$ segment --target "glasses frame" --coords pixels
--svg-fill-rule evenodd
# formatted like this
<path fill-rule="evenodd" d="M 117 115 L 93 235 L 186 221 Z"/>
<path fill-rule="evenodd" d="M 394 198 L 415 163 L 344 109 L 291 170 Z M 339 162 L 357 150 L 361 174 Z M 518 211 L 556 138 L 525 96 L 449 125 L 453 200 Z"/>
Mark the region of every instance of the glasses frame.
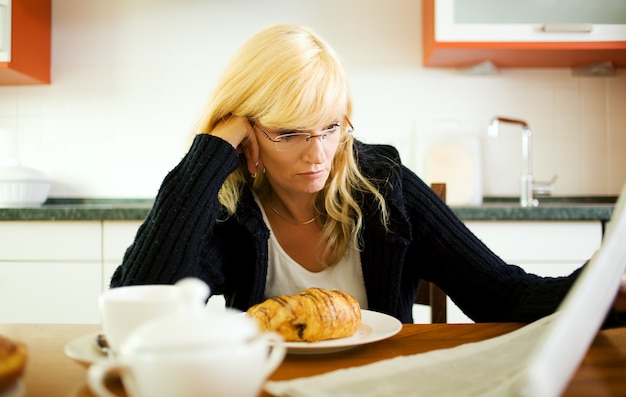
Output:
<path fill-rule="evenodd" d="M 281 142 L 280 137 L 285 136 L 296 135 L 296 134 L 300 136 L 305 135 L 309 135 L 306 139 L 306 144 L 303 148 L 307 147 L 313 138 L 320 138 L 323 143 L 328 133 L 323 131 L 320 134 L 314 135 L 307 132 L 295 132 L 291 134 L 279 135 L 277 138 L 279 139 L 273 139 L 265 130 L 255 123 L 253 119 L 249 117 L 248 120 L 252 127 L 260 130 L 267 139 L 274 143 L 277 151 L 290 151 L 293 149 L 282 150 L 278 148 L 277 144 Z M 348 126 L 340 126 L 340 128 L 347 128 L 346 134 L 350 135 L 354 132 L 354 128 L 348 117 L 344 116 L 345 121 L 347 122 Z M 340 142 L 337 144 L 344 143 L 345 142 Z"/>

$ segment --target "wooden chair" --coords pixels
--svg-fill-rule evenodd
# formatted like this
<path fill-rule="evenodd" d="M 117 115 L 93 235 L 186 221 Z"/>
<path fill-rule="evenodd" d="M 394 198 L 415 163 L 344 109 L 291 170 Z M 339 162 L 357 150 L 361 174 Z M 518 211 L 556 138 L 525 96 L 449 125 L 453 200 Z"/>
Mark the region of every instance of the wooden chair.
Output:
<path fill-rule="evenodd" d="M 431 309 L 431 323 L 447 323 L 447 305 L 445 292 L 434 284 L 425 280 L 420 280 L 420 282 L 416 298 L 414 303 L 425 305 L 429 305 Z M 445 202 L 446 198 L 446 183 L 432 183 L 431 187 Z"/>

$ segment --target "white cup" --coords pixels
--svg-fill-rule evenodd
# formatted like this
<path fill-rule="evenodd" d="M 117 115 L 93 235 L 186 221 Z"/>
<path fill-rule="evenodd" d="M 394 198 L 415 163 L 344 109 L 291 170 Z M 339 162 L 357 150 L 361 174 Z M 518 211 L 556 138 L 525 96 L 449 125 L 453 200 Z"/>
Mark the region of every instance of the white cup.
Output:
<path fill-rule="evenodd" d="M 209 294 L 208 286 L 201 281 L 194 279 L 185 279 L 174 285 L 135 285 L 109 289 L 102 294 L 99 301 L 103 331 L 106 337 L 109 346 L 113 352 L 118 351 L 125 339 L 141 324 L 157 316 L 181 310 L 191 304 L 189 300 L 194 299 L 201 303 Z M 189 298 L 189 284 L 194 290 Z"/>
<path fill-rule="evenodd" d="M 88 384 L 91 391 L 99 397 L 115 397 L 106 386 L 106 380 L 115 375 L 120 375 L 126 393 L 131 397 L 253 397 L 258 396 L 265 380 L 281 363 L 287 351 L 280 336 L 274 333 L 262 333 L 251 320 L 240 313 L 224 312 L 188 311 L 159 317 L 139 327 L 123 344 L 118 354 L 110 359 L 98 361 L 91 365 L 88 374 Z"/>

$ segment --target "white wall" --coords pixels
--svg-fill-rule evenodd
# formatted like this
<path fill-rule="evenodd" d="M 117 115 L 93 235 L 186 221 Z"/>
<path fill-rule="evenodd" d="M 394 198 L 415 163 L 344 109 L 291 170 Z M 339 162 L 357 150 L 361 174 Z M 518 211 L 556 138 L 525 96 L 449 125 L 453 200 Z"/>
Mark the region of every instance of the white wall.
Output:
<path fill-rule="evenodd" d="M 570 69 L 508 69 L 491 76 L 472 76 L 461 70 L 426 69 L 421 66 L 421 3 L 414 0 L 90 0 L 53 0 L 52 41 L 52 85 L 46 86 L 0 87 L 0 158 L 19 157 L 23 163 L 44 170 L 53 180 L 52 197 L 153 197 L 165 173 L 177 163 L 187 147 L 189 133 L 222 70 L 237 47 L 252 34 L 270 23 L 291 22 L 310 26 L 334 46 L 343 57 L 352 82 L 355 105 L 354 123 L 357 137 L 369 142 L 389 142 L 399 145 L 406 163 L 421 174 L 423 168 L 418 155 L 433 136 L 445 130 L 479 140 L 483 154 L 484 195 L 518 195 L 521 135 L 513 128 L 503 131 L 497 140 L 487 139 L 485 127 L 492 116 L 501 115 L 528 120 L 534 134 L 536 180 L 549 179 L 554 173 L 559 175 L 554 195 L 616 194 L 626 179 L 626 69 L 620 69 L 614 77 L 573 77 Z"/>

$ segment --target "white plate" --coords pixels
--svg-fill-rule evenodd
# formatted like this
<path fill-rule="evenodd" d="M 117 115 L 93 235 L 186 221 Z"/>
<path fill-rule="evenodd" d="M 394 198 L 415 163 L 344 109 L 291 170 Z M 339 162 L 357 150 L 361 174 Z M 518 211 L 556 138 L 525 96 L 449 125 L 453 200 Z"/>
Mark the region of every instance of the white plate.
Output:
<path fill-rule="evenodd" d="M 374 342 L 388 338 L 394 335 L 400 331 L 402 327 L 401 322 L 391 316 L 377 312 L 366 310 L 362 310 L 362 319 L 361 324 L 354 335 L 343 338 L 314 342 L 284 342 L 289 354 L 317 354 L 330 353 L 342 351 L 358 346 Z M 106 354 L 98 347 L 96 342 L 98 333 L 92 333 L 73 340 L 66 345 L 64 351 L 67 356 L 83 365 L 87 366 L 96 361 L 107 358 Z"/>
<path fill-rule="evenodd" d="M 366 310 L 362 310 L 362 319 L 361 324 L 354 335 L 343 338 L 313 342 L 284 342 L 289 354 L 318 354 L 338 352 L 352 348 L 361 345 L 370 343 L 388 338 L 394 335 L 400 331 L 402 327 L 401 322 L 393 317 L 382 313 Z"/>
<path fill-rule="evenodd" d="M 99 333 L 94 333 L 85 335 L 75 339 L 66 345 L 64 351 L 67 356 L 83 365 L 87 366 L 96 361 L 107 358 L 107 355 L 97 346 L 97 337 Z"/>

